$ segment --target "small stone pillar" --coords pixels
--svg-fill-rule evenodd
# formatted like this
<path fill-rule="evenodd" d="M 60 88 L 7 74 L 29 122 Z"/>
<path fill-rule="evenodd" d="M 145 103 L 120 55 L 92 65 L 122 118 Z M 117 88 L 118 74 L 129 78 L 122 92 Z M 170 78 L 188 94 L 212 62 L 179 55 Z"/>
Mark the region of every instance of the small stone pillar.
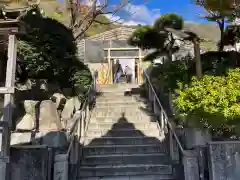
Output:
<path fill-rule="evenodd" d="M 55 156 L 54 161 L 54 180 L 68 180 L 68 155 L 66 154 L 59 154 Z"/>
<path fill-rule="evenodd" d="M 188 150 L 186 151 L 185 149 L 183 159 L 184 173 L 185 180 L 197 180 L 201 179 L 199 177 L 199 172 L 198 159 L 196 151 L 192 150 Z"/>

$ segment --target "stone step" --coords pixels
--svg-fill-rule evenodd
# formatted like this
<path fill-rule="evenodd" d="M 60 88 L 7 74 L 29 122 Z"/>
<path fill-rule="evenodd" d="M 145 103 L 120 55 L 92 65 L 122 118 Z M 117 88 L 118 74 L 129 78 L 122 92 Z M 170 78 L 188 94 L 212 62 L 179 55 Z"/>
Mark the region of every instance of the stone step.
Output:
<path fill-rule="evenodd" d="M 94 111 L 101 112 L 99 111 L 108 112 L 130 112 L 134 110 L 134 111 L 138 112 L 142 112 L 144 111 L 140 110 L 141 107 L 144 108 L 143 106 L 136 104 L 138 105 L 133 105 L 127 106 L 129 105 L 119 106 L 106 106 L 96 107 L 95 106 Z"/>
<path fill-rule="evenodd" d="M 114 119 L 124 119 L 128 121 L 129 120 L 139 119 L 152 118 L 156 118 L 156 114 L 155 116 L 152 112 L 151 114 L 149 113 L 147 114 L 143 112 L 133 112 L 135 111 L 129 112 L 94 112 L 94 110 L 91 114 L 92 119 L 93 118 L 97 118 Z M 124 118 L 123 116 L 124 114 Z"/>
<path fill-rule="evenodd" d="M 101 177 L 93 177 L 77 179 L 78 180 L 172 180 L 172 175 L 134 175 L 130 176 L 117 176 Z"/>
<path fill-rule="evenodd" d="M 107 96 L 101 95 L 97 97 L 97 102 L 121 102 L 125 101 L 134 102 L 144 102 L 141 100 L 143 99 L 137 96 L 123 96 L 125 95 L 112 94 L 110 97 L 109 95 Z"/>
<path fill-rule="evenodd" d="M 161 142 L 154 144 L 150 144 L 144 145 L 146 144 L 134 145 L 104 145 L 94 146 L 92 145 L 83 147 L 83 155 L 99 155 L 118 154 L 126 154 L 143 153 L 141 154 L 148 153 L 166 153 L 167 149 L 166 142 Z"/>
<path fill-rule="evenodd" d="M 129 92 L 130 92 L 132 91 L 128 88 L 122 88 L 124 89 L 112 90 L 101 92 L 101 93 L 99 97 L 103 96 L 106 97 L 117 95 L 121 96 L 125 96 L 126 94 L 124 93 Z"/>
<path fill-rule="evenodd" d="M 82 165 L 87 166 L 107 165 L 116 165 L 123 164 L 121 165 L 134 164 L 169 164 L 170 162 L 169 157 L 165 155 L 167 154 L 162 153 L 148 154 L 138 154 L 134 153 L 136 154 L 115 154 L 99 155 L 95 155 L 85 156 L 82 161 Z"/>
<path fill-rule="evenodd" d="M 93 129 L 89 129 L 86 133 L 86 137 L 95 137 L 99 138 L 103 136 L 112 137 L 131 137 L 152 136 L 157 137 L 161 135 L 162 135 L 158 128 L 157 127 L 155 128 L 139 130 L 134 129 L 116 130 L 111 130 Z"/>
<path fill-rule="evenodd" d="M 141 113 L 145 113 L 142 109 L 146 108 L 138 104 L 136 105 L 131 105 L 115 106 L 96 106 L 93 111 L 94 112 L 102 112 L 106 113 L 115 112 L 120 113 L 124 112 L 128 113 L 130 112 Z"/>
<path fill-rule="evenodd" d="M 127 88 L 125 87 L 132 88 L 139 88 L 139 85 L 137 84 L 132 84 L 124 83 L 120 83 L 118 84 L 107 84 L 99 85 L 99 89 L 104 90 L 110 89 L 114 89 Z"/>
<path fill-rule="evenodd" d="M 123 118 L 123 114 L 126 119 L 131 118 L 134 116 L 134 117 L 141 118 L 141 117 L 144 118 L 148 116 L 154 116 L 154 114 L 152 113 L 145 112 L 144 110 L 138 109 L 132 109 L 128 108 L 130 109 L 123 111 L 121 109 L 117 110 L 113 111 L 115 110 L 106 110 L 108 111 L 102 110 L 94 110 L 91 115 L 93 116 L 91 117 L 98 117 L 102 118 L 100 117 L 110 118 L 114 118 L 118 117 L 119 118 Z"/>
<path fill-rule="evenodd" d="M 163 136 L 158 136 L 160 137 L 103 137 L 99 138 L 91 137 L 86 137 L 84 140 L 84 144 L 87 145 L 135 145 L 146 144 L 144 145 L 151 144 L 157 144 L 162 142 L 164 138 Z"/>
<path fill-rule="evenodd" d="M 144 103 L 146 102 L 140 101 L 135 100 L 137 99 L 129 98 L 123 98 L 125 97 L 118 98 L 114 97 L 116 98 L 108 99 L 97 99 L 96 104 L 96 105 L 103 104 L 109 104 L 113 105 L 122 104 L 126 104 L 124 103 L 131 104 Z"/>
<path fill-rule="evenodd" d="M 124 105 L 128 105 L 142 103 L 142 104 L 146 102 L 145 101 L 141 99 L 131 98 L 130 97 L 127 99 L 123 97 L 124 98 L 116 98 L 115 96 L 115 99 L 99 98 L 97 99 L 96 104 L 99 105 L 108 105 L 106 104 L 113 105 L 119 105 L 117 104 L 122 105 L 122 104 Z"/>
<path fill-rule="evenodd" d="M 134 123 L 114 123 L 116 124 L 111 123 L 107 123 L 103 122 L 99 123 L 94 122 L 90 122 L 88 126 L 88 130 L 95 129 L 101 129 L 106 130 L 104 129 L 111 130 L 116 130 L 133 129 L 139 130 L 146 129 L 150 129 L 158 127 L 157 123 L 155 122 L 137 122 L 133 124 Z"/>
<path fill-rule="evenodd" d="M 139 92 L 135 91 L 134 91 L 130 88 L 121 88 L 123 89 L 119 89 L 104 91 L 106 90 L 102 91 L 97 91 L 100 92 L 99 97 L 104 96 L 111 96 L 115 94 L 123 95 L 127 95 L 125 94 L 128 93 L 131 95 L 138 95 L 142 92 L 138 91 Z"/>
<path fill-rule="evenodd" d="M 130 164 L 128 165 L 102 165 L 93 167 L 85 166 L 80 167 L 79 172 L 80 177 L 97 177 L 104 176 L 102 177 L 111 176 L 121 176 L 140 175 L 171 175 L 172 173 L 172 169 L 171 165 L 167 165 L 157 164 L 159 165 L 153 164 L 148 164 L 140 165 Z"/>
<path fill-rule="evenodd" d="M 147 116 L 149 115 L 139 116 L 140 115 L 133 117 L 128 117 L 130 116 L 126 117 L 125 115 L 125 119 L 124 119 L 120 117 L 111 117 L 113 118 L 109 117 L 92 117 L 90 121 L 92 123 L 113 123 L 111 124 L 118 123 L 130 123 L 128 124 L 137 123 L 144 123 L 155 122 L 156 120 L 155 116 Z"/>
<path fill-rule="evenodd" d="M 127 102 L 113 103 L 109 102 L 111 103 L 100 102 L 102 103 L 96 103 L 95 109 L 96 107 L 96 109 L 101 108 L 99 109 L 105 108 L 107 109 L 108 108 L 112 109 L 113 108 L 117 109 L 122 108 L 137 108 L 145 106 L 145 104 L 140 102 Z"/>

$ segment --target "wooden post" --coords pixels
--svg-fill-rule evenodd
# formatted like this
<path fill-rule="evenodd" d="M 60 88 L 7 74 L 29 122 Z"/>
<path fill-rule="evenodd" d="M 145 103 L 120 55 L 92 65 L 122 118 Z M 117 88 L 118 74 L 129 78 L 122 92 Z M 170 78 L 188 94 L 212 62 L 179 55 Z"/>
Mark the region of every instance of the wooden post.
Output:
<path fill-rule="evenodd" d="M 112 70 L 111 56 L 110 51 L 110 47 L 108 50 L 108 58 L 109 72 L 109 80 L 108 84 L 113 84 Z"/>
<path fill-rule="evenodd" d="M 10 127 L 11 129 L 12 119 L 12 109 L 14 104 L 13 99 L 14 101 L 14 95 L 10 93 L 6 93 L 4 96 L 4 101 L 3 122 L 7 123 L 6 124 L 2 129 L 1 137 L 1 146 L 0 148 L 1 152 L 1 156 L 0 158 L 7 159 L 9 158 L 10 154 L 10 143 L 11 137 L 10 139 L 11 134 Z M 14 87 L 15 79 L 16 63 L 17 49 L 17 42 L 16 37 L 13 33 L 8 36 L 8 56 L 7 65 L 6 76 L 5 87 L 8 88 L 12 88 Z M 2 177 L 0 178 L 3 180 L 8 180 L 9 178 L 8 166 L 8 162 L 4 161 L 0 161 L 0 173 Z"/>
<path fill-rule="evenodd" d="M 142 64 L 142 52 L 140 48 L 139 51 L 139 57 L 138 70 L 138 84 L 141 84 L 142 82 L 142 66 L 141 68 Z"/>

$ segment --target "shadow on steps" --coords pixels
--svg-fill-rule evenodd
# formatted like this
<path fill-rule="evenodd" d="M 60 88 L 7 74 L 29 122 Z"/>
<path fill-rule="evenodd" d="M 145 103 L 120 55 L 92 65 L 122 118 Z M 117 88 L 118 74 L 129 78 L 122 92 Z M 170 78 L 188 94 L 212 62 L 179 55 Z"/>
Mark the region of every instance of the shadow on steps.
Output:
<path fill-rule="evenodd" d="M 88 131 L 92 131 L 93 133 L 85 138 L 85 145 L 83 151 L 83 157 L 78 174 L 78 179 L 101 179 L 108 178 L 113 179 L 119 177 L 133 179 L 135 178 L 140 179 L 147 179 L 151 180 L 162 179 L 172 179 L 172 169 L 171 162 L 169 158 L 168 145 L 167 140 L 158 134 L 159 130 L 157 128 L 153 130 L 149 128 L 149 122 L 136 128 L 134 122 L 130 123 L 123 112 L 122 117 L 117 118 L 117 122 L 108 128 L 102 129 L 88 129 Z M 148 136 L 152 134 L 154 136 Z"/>

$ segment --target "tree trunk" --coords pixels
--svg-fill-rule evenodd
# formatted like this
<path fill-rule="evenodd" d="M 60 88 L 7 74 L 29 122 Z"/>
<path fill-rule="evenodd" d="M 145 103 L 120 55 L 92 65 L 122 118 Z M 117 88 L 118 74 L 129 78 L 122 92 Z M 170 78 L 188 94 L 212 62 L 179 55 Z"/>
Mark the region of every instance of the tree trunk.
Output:
<path fill-rule="evenodd" d="M 172 54 L 173 56 L 172 49 L 174 45 L 175 41 L 175 40 L 172 33 L 170 33 L 170 38 L 169 36 L 170 40 L 169 38 L 170 41 L 168 49 L 168 54 L 169 62 L 172 62 Z"/>
<path fill-rule="evenodd" d="M 202 67 L 200 53 L 200 49 L 199 40 L 198 38 L 194 38 L 193 42 L 194 46 L 195 64 L 196 62 L 195 66 L 196 64 L 196 75 L 198 79 L 201 79 L 202 77 Z"/>
<path fill-rule="evenodd" d="M 218 23 L 220 30 L 221 40 L 220 38 L 219 50 L 221 53 L 224 49 L 224 28 L 225 22 L 224 24 L 224 19 L 222 19 L 222 20 L 218 22 Z"/>

